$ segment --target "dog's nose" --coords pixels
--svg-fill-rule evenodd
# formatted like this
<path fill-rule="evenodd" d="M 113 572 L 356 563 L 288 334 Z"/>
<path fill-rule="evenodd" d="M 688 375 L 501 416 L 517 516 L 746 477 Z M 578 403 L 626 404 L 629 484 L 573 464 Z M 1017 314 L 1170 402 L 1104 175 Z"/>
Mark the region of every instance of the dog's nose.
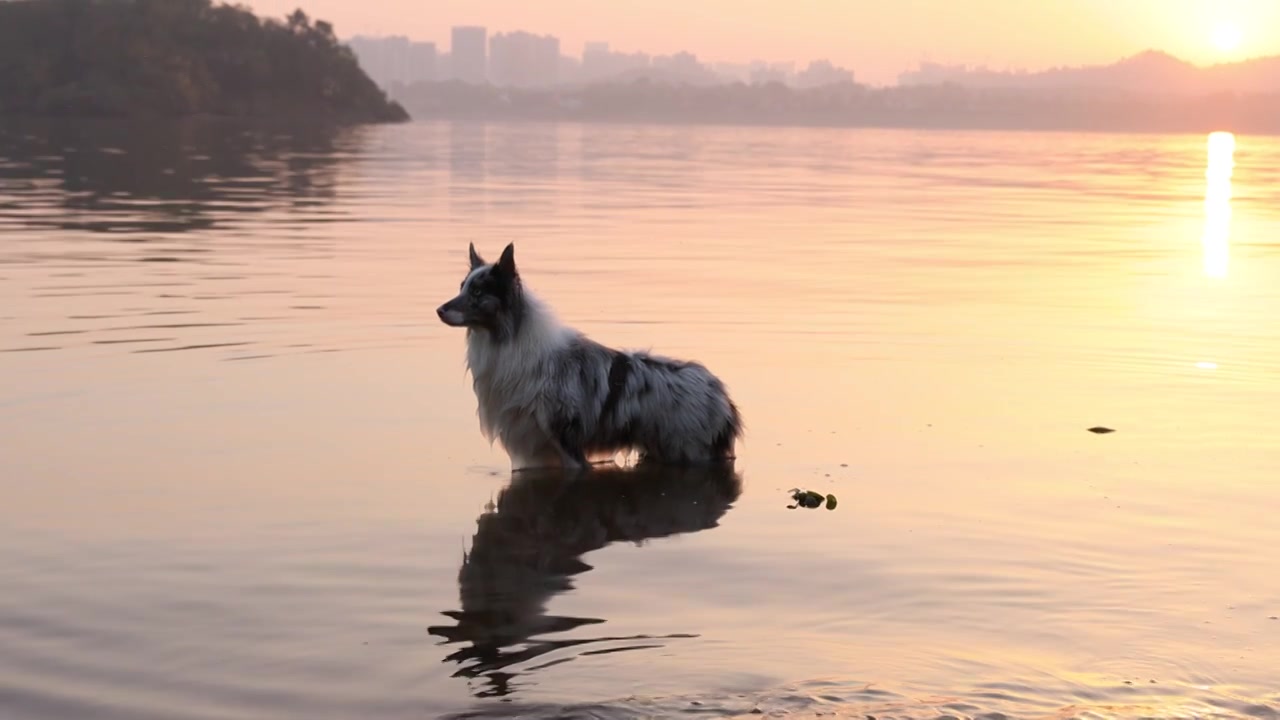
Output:
<path fill-rule="evenodd" d="M 443 320 L 444 318 L 445 308 L 442 304 L 442 306 L 438 307 L 436 311 L 439 318 Z"/>

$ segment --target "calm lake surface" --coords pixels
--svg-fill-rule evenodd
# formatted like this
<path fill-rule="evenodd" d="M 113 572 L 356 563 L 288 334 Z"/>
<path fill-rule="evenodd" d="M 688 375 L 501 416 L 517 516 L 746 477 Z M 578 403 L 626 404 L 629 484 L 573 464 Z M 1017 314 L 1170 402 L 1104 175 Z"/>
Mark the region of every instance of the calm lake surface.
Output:
<path fill-rule="evenodd" d="M 222 126 L 8 125 L 0 133 L 0 716 L 6 720 L 712 716 L 985 717 L 1273 717 L 1280 713 L 1280 366 L 1280 138 L 420 123 L 329 132 L 251 131 Z M 512 240 L 527 284 L 567 321 L 606 343 L 701 359 L 727 381 L 749 425 L 734 471 L 615 472 L 575 484 L 546 474 L 512 480 L 505 454 L 480 436 L 460 331 L 441 325 L 433 309 L 457 291 L 470 241 L 492 258 Z M 793 486 L 837 495 L 836 510 L 787 509 Z"/>

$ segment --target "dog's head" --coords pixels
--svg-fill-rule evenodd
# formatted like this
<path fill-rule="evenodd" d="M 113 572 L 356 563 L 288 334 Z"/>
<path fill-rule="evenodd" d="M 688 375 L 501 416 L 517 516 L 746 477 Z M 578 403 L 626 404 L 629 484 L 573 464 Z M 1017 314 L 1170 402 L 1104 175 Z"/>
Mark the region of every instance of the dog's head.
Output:
<path fill-rule="evenodd" d="M 485 262 L 478 254 L 472 244 L 469 249 L 470 270 L 462 282 L 459 294 L 438 308 L 436 313 L 446 325 L 498 331 L 510 324 L 520 312 L 521 292 L 520 279 L 515 266 L 513 244 L 508 244 L 503 251 L 498 262 L 491 264 Z"/>

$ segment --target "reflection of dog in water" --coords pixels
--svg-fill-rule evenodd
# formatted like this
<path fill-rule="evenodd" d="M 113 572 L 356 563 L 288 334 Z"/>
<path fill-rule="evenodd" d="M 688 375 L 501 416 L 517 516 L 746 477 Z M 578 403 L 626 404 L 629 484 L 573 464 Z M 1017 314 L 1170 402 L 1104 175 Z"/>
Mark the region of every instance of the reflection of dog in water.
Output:
<path fill-rule="evenodd" d="M 654 646 L 654 641 L 680 636 L 601 637 L 557 640 L 533 638 L 606 621 L 598 619 L 546 615 L 545 605 L 554 595 L 572 588 L 571 577 L 591 569 L 580 556 L 616 541 L 634 542 L 714 528 L 741 492 L 741 478 L 730 462 L 699 466 L 667 467 L 641 464 L 633 468 L 602 468 L 585 475 L 569 475 L 553 471 L 520 473 L 499 493 L 495 509 L 480 516 L 470 552 L 465 555 L 458 577 L 462 610 L 442 613 L 456 621 L 456 625 L 429 627 L 429 633 L 445 638 L 446 644 L 469 643 L 444 658 L 462 666 L 454 676 L 487 678 L 490 686 L 476 693 L 480 696 L 504 696 L 511 692 L 508 668 L 556 650 L 596 642 L 628 643 L 593 652 L 613 652 Z M 571 657 L 548 661 L 529 670 L 569 661 Z"/>

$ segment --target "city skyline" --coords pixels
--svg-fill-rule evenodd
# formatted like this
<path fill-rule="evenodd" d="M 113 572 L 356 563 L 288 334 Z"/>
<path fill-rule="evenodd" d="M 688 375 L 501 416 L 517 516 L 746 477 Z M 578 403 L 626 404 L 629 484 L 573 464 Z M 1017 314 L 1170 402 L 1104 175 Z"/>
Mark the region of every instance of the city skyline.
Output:
<path fill-rule="evenodd" d="M 618 52 L 606 41 L 587 42 L 578 55 L 563 52 L 559 37 L 516 30 L 492 32 L 482 25 L 452 26 L 447 49 L 431 41 L 418 41 L 402 36 L 355 36 L 344 40 L 355 52 L 364 70 L 380 85 L 386 88 L 420 82 L 455 80 L 474 85 L 490 84 L 498 87 L 541 88 L 603 81 L 641 75 L 700 85 L 740 82 L 755 84 L 774 82 L 801 87 L 854 83 L 855 73 L 820 57 L 802 64 L 756 60 L 746 63 L 705 62 L 694 52 L 683 51 L 668 55 L 656 55 L 645 52 Z"/>
<path fill-rule="evenodd" d="M 894 4 L 850 3 L 837 0 L 810 0 L 784 8 L 758 0 L 702 0 L 695 5 L 667 0 L 624 0 L 606 5 L 569 0 L 547 0 L 534 7 L 507 0 L 437 0 L 428 10 L 406 0 L 385 0 L 374 7 L 349 0 L 248 0 L 248 6 L 263 15 L 279 16 L 301 6 L 309 15 L 333 22 L 342 37 L 399 35 L 433 43 L 444 53 L 453 25 L 479 25 L 502 31 L 518 29 L 559 38 L 562 52 L 577 54 L 590 42 L 609 42 L 614 50 L 666 56 L 688 50 L 705 62 L 745 63 L 754 59 L 801 64 L 823 57 L 856 72 L 861 83 L 892 86 L 900 74 L 927 62 L 1034 71 L 1056 67 L 1107 63 L 1154 47 L 1202 66 L 1280 53 L 1280 36 L 1260 29 L 1280 25 L 1280 3 L 1257 0 L 1140 0 L 1119 4 L 1103 0 L 1045 0 L 1033 4 L 1007 0 L 907 0 Z"/>

